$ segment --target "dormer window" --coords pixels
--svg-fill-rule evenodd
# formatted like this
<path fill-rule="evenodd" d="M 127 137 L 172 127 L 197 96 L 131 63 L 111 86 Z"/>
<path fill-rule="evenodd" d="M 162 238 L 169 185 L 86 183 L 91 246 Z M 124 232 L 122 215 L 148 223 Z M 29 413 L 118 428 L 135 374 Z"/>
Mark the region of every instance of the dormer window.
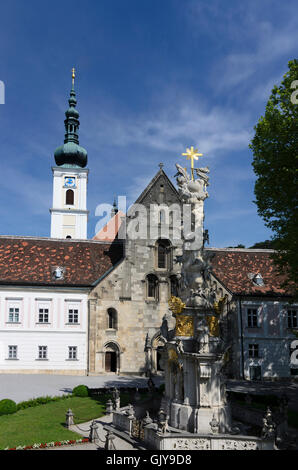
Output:
<path fill-rule="evenodd" d="M 265 285 L 264 281 L 261 274 L 259 273 L 249 273 L 248 276 L 249 280 L 250 278 L 251 280 L 255 286 L 259 286 L 260 287 Z"/>
<path fill-rule="evenodd" d="M 59 280 L 63 279 L 64 271 L 63 273 L 63 268 L 57 267 L 56 267 L 53 272 L 53 277 L 55 280 Z"/>
<path fill-rule="evenodd" d="M 253 283 L 257 285 L 258 286 L 264 286 L 264 282 L 262 277 L 260 273 L 256 274 L 253 278 Z"/>

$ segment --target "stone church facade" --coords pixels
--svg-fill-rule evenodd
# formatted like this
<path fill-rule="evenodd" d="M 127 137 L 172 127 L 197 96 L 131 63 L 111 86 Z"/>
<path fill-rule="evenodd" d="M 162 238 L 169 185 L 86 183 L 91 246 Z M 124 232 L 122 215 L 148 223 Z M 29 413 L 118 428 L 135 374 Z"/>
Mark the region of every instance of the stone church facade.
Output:
<path fill-rule="evenodd" d="M 176 293 L 179 271 L 179 266 L 175 258 L 181 254 L 181 240 L 173 240 L 172 214 L 166 210 L 175 204 L 181 206 L 179 195 L 165 173 L 161 168 L 137 200 L 135 204 L 140 204 L 147 209 L 146 222 L 149 236 L 145 238 L 133 239 L 127 238 L 124 243 L 124 257 L 121 263 L 110 273 L 91 291 L 89 301 L 90 305 L 89 368 L 89 374 L 94 374 L 110 372 L 119 372 L 123 374 L 148 373 L 149 369 L 153 374 L 161 371 L 160 360 L 160 349 L 163 345 L 160 330 L 163 317 L 168 310 L 168 301 L 171 295 Z M 156 220 L 150 223 L 150 208 L 156 204 L 160 210 L 156 215 Z M 155 226 L 157 238 L 150 238 L 150 229 Z M 163 230 L 168 231 L 169 238 L 164 238 Z M 129 229 L 130 216 L 125 221 Z"/>

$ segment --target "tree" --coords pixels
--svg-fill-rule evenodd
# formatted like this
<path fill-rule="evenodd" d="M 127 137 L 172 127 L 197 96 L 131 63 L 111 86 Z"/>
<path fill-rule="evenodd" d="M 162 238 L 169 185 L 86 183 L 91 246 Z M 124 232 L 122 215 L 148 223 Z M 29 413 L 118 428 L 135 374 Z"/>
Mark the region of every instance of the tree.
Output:
<path fill-rule="evenodd" d="M 280 86 L 274 86 L 267 104 L 264 116 L 261 116 L 255 128 L 255 135 L 250 145 L 254 156 L 252 165 L 257 178 L 254 191 L 259 215 L 265 220 L 265 225 L 273 231 L 273 239 L 275 251 L 273 258 L 279 272 L 286 275 L 288 279 L 286 285 L 297 288 L 298 282 L 298 210 L 297 206 L 298 190 L 297 184 L 298 160 L 298 115 L 297 92 L 294 88 L 298 85 L 298 66 L 298 60 L 294 59 L 288 63 L 289 69 L 284 76 Z"/>
<path fill-rule="evenodd" d="M 249 248 L 254 249 L 275 249 L 275 244 L 273 240 L 266 240 L 262 242 L 258 242 L 254 244 L 254 245 Z"/>
<path fill-rule="evenodd" d="M 230 246 L 226 248 L 240 248 L 244 249 L 245 247 L 245 245 L 241 244 L 236 245 L 238 246 Z"/>

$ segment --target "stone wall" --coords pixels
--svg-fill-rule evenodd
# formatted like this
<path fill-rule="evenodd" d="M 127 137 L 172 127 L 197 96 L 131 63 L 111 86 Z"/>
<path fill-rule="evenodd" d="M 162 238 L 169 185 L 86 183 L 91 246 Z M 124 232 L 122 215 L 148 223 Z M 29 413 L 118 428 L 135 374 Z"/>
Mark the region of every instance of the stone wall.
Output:
<path fill-rule="evenodd" d="M 151 370 L 154 374 L 158 368 L 158 347 L 163 345 L 159 338 L 163 316 L 168 312 L 168 301 L 171 295 L 170 276 L 177 274 L 180 270 L 175 258 L 181 255 L 182 240 L 172 240 L 173 229 L 170 220 L 166 220 L 165 225 L 169 232 L 170 241 L 166 267 L 161 269 L 157 266 L 157 242 L 161 234 L 161 225 L 156 223 L 157 239 L 150 238 L 150 204 L 162 204 L 167 207 L 175 203 L 181 204 L 178 195 L 162 169 L 152 181 L 138 200 L 138 204 L 142 204 L 148 209 L 147 230 L 147 239 L 127 239 L 125 245 L 125 256 L 122 262 L 91 291 L 89 305 L 90 324 L 89 333 L 89 374 L 95 374 L 106 373 L 105 359 L 107 351 L 115 351 L 117 355 L 117 373 L 126 374 L 144 374 Z M 158 280 L 158 293 L 155 298 L 149 298 L 146 277 L 150 274 L 154 274 Z M 108 328 L 107 317 L 107 311 L 110 307 L 117 311 L 117 327 L 112 329 Z M 127 227 L 131 220 L 127 219 Z"/>

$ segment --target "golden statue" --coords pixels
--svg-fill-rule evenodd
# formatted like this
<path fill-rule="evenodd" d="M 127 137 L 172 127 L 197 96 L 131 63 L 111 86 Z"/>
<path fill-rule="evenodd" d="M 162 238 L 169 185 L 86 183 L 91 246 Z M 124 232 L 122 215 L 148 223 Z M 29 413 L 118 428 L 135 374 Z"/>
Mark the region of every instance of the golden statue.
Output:
<path fill-rule="evenodd" d="M 219 337 L 220 332 L 219 327 L 219 321 L 217 316 L 207 316 L 206 320 L 207 320 L 209 331 L 210 336 L 215 337 Z"/>
<path fill-rule="evenodd" d="M 227 298 L 227 295 L 225 295 L 225 296 L 221 298 L 216 302 L 214 302 L 214 307 L 215 313 L 216 315 L 220 315 L 223 311 L 223 309 L 225 302 Z"/>
<path fill-rule="evenodd" d="M 181 314 L 184 309 L 186 305 L 182 301 L 179 297 L 171 296 L 171 297 L 168 302 L 169 307 L 173 314 Z"/>

